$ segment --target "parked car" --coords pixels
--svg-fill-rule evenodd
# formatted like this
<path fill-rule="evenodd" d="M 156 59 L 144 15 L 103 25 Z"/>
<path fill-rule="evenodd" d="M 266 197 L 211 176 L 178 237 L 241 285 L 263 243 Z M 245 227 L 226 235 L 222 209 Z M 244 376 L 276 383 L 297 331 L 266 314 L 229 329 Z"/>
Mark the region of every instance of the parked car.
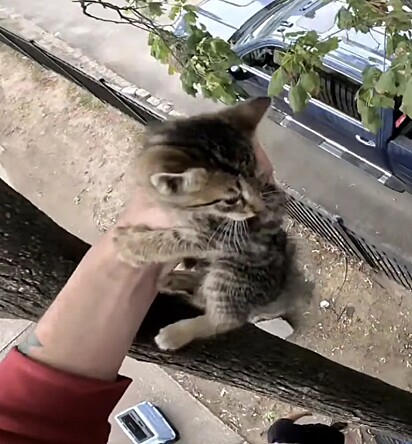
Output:
<path fill-rule="evenodd" d="M 385 69 L 384 50 L 384 31 L 380 28 L 372 30 L 367 34 L 351 31 L 338 31 L 334 16 L 345 3 L 339 0 L 249 0 L 205 0 L 198 5 L 199 21 L 204 24 L 211 33 L 230 42 L 235 52 L 240 56 L 243 63 L 230 69 L 240 93 L 243 98 L 266 95 L 271 75 L 278 68 L 273 57 L 274 51 L 284 49 L 289 43 L 284 33 L 315 30 L 325 39 L 330 35 L 338 35 L 341 40 L 338 49 L 324 57 L 325 70 L 321 74 L 321 92 L 315 99 L 311 99 L 304 112 L 294 114 L 288 104 L 287 86 L 281 96 L 274 99 L 270 117 L 278 123 L 301 133 L 315 142 L 320 148 L 341 159 L 351 163 L 392 189 L 412 192 L 412 121 L 399 110 L 382 110 L 382 127 L 377 134 L 373 134 L 362 125 L 355 101 L 355 96 L 362 79 L 362 72 L 366 66 L 373 64 L 381 69 Z M 174 30 L 178 34 L 184 34 L 184 22 L 180 21 Z"/>

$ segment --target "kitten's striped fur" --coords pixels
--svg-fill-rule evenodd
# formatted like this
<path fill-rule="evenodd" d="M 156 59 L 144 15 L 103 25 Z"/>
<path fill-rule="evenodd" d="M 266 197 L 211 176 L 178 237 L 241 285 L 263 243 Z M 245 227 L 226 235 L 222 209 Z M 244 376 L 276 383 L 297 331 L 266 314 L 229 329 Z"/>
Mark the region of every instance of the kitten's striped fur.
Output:
<path fill-rule="evenodd" d="M 185 257 L 199 260 L 194 271 L 175 271 L 167 276 L 162 290 L 184 295 L 193 304 L 205 310 L 205 314 L 193 319 L 183 320 L 163 328 L 155 339 L 161 349 L 177 349 L 196 339 L 204 338 L 236 328 L 246 323 L 252 315 L 281 296 L 289 264 L 286 252 L 287 238 L 281 227 L 284 205 L 284 193 L 274 185 L 260 182 L 252 142 L 256 128 L 270 103 L 270 99 L 264 97 L 244 102 L 218 113 L 165 122 L 150 131 L 139 164 L 139 174 L 148 191 L 152 192 L 160 204 L 168 207 L 178 215 L 179 227 L 163 230 L 151 230 L 143 226 L 118 227 L 114 236 L 122 259 L 135 266 L 145 262 L 182 261 Z"/>

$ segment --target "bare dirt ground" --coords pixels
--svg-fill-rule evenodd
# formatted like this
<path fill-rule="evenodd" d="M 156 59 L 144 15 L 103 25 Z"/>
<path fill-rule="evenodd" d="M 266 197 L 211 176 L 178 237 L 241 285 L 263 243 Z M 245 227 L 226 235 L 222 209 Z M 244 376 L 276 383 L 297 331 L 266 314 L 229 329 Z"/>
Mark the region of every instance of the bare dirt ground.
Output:
<path fill-rule="evenodd" d="M 143 128 L 129 119 L 58 76 L 44 70 L 0 44 L 0 163 L 14 186 L 63 226 L 88 241 L 92 241 L 113 222 L 134 185 L 133 166 L 142 138 Z M 385 283 L 386 289 L 374 279 L 373 275 L 359 265 L 350 261 L 300 226 L 290 226 L 291 235 L 299 241 L 301 266 L 314 285 L 313 298 L 300 311 L 297 330 L 290 340 L 339 362 L 377 377 L 406 390 L 412 390 L 412 295 L 395 285 Z M 212 383 L 180 373 L 171 372 L 178 381 L 210 409 L 241 434 L 248 442 L 257 444 L 265 442 L 262 434 L 271 420 L 291 410 L 290 406 L 240 390 Z"/>

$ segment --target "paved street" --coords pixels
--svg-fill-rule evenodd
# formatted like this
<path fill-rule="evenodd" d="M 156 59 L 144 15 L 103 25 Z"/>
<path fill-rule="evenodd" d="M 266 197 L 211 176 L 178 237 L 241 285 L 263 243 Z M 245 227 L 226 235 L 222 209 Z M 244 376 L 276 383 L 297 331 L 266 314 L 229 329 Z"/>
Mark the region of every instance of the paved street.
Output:
<path fill-rule="evenodd" d="M 412 255 L 412 238 L 409 234 L 409 228 L 412 217 L 412 196 L 405 194 L 395 193 L 379 184 L 353 167 L 319 150 L 316 146 L 299 135 L 277 125 L 267 120 L 262 126 L 262 137 L 270 156 L 274 162 L 278 177 L 286 182 L 291 186 L 330 211 L 341 215 L 349 226 L 366 233 L 378 236 L 385 242 L 396 247 L 407 246 Z M 13 8 L 17 12 L 47 30 L 57 35 L 73 46 L 81 48 L 86 54 L 109 67 L 131 82 L 150 91 L 155 95 L 172 101 L 179 112 L 192 113 L 215 108 L 214 104 L 205 100 L 190 98 L 180 90 L 178 78 L 168 76 L 165 68 L 150 57 L 146 45 L 146 39 L 142 32 L 124 25 L 115 25 L 98 22 L 83 16 L 78 5 L 68 0 L 29 0 L 0 0 L 0 7 Z"/>

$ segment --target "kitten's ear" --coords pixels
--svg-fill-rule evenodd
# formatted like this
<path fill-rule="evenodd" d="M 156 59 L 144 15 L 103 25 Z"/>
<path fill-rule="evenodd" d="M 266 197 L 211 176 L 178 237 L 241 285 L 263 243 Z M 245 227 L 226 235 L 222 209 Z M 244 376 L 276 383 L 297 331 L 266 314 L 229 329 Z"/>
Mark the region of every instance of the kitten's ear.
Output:
<path fill-rule="evenodd" d="M 259 123 L 265 114 L 271 103 L 271 97 L 257 97 L 257 98 L 246 100 L 219 113 L 220 117 L 227 121 L 240 131 L 249 134 L 253 133 L 256 129 Z"/>
<path fill-rule="evenodd" d="M 166 195 L 190 193 L 200 191 L 207 181 L 207 171 L 203 168 L 191 168 L 182 173 L 159 173 L 153 174 L 150 178 L 152 185 L 158 190 L 160 194 Z"/>

